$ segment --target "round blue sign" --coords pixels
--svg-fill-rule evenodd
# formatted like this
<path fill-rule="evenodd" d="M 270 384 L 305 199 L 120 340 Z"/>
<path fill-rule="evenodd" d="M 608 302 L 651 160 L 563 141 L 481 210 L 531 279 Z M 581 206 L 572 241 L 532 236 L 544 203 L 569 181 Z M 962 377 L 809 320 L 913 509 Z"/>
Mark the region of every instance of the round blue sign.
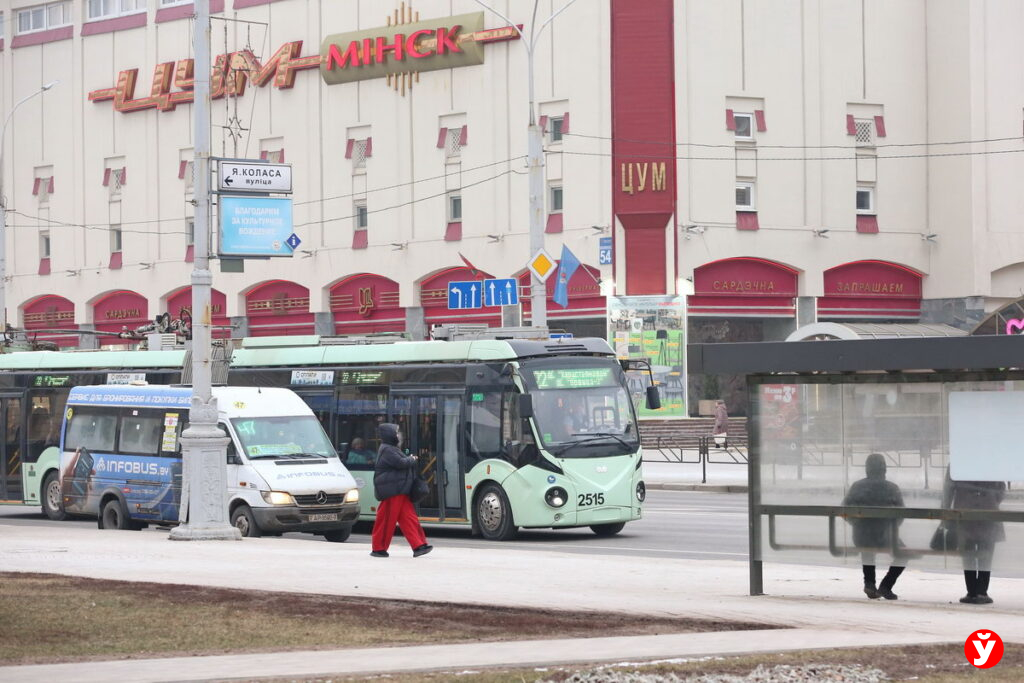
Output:
<path fill-rule="evenodd" d="M 553 475 L 548 475 L 547 480 L 548 484 L 554 484 L 557 478 Z"/>

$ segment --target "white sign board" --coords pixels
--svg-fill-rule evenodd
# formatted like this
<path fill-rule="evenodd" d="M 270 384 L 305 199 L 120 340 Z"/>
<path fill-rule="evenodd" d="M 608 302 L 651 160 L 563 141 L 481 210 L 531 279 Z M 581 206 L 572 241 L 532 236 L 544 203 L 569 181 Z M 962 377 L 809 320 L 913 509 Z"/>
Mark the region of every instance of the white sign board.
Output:
<path fill-rule="evenodd" d="M 950 477 L 957 481 L 1024 481 L 1024 455 L 1019 440 L 1014 437 L 1014 431 L 1024 414 L 1024 391 L 951 391 L 949 395 L 949 427 Z"/>
<path fill-rule="evenodd" d="M 334 383 L 334 371 L 307 371 L 293 370 L 291 373 L 291 385 L 306 386 L 332 386 Z"/>
<path fill-rule="evenodd" d="M 292 167 L 288 164 L 278 164 L 254 162 L 240 162 L 220 161 L 218 165 L 218 192 L 247 192 L 292 193 Z"/>
<path fill-rule="evenodd" d="M 107 373 L 106 380 L 106 384 L 115 385 L 128 385 L 134 382 L 146 382 L 146 374 L 142 372 L 135 373 L 131 372 L 124 372 L 118 373 L 113 372 Z"/>

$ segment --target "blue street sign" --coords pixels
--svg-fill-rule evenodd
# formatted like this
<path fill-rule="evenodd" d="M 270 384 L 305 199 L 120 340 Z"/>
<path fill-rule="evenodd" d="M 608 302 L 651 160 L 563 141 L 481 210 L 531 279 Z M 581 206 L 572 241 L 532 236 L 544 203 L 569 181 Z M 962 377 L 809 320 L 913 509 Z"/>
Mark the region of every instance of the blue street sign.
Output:
<path fill-rule="evenodd" d="M 479 281 L 463 281 L 461 282 L 450 282 L 448 285 L 448 306 L 449 310 L 480 308 L 482 305 L 482 283 Z"/>
<path fill-rule="evenodd" d="M 550 339 L 570 339 L 574 337 L 573 333 L 550 333 L 549 336 Z"/>
<path fill-rule="evenodd" d="M 486 279 L 483 284 L 484 288 L 484 306 L 500 306 L 517 305 L 519 301 L 517 281 L 511 277 L 506 279 Z"/>
<path fill-rule="evenodd" d="M 287 238 L 286 243 L 294 250 L 301 244 L 301 240 L 294 232 Z"/>
<path fill-rule="evenodd" d="M 612 237 L 601 237 L 599 241 L 599 265 L 609 265 L 613 263 L 613 244 Z"/>
<path fill-rule="evenodd" d="M 242 257 L 270 257 L 274 256 L 289 257 L 293 255 L 293 248 L 288 245 L 289 236 L 293 234 L 292 202 L 290 198 L 221 195 L 218 203 L 220 223 L 219 255 Z"/>

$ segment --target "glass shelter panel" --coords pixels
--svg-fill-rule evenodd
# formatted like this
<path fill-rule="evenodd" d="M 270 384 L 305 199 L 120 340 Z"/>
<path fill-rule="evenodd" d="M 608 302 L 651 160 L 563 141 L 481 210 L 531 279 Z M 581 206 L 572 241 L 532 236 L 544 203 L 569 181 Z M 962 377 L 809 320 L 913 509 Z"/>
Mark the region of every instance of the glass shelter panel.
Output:
<path fill-rule="evenodd" d="M 888 381 L 888 377 L 874 375 L 772 383 L 751 383 L 755 443 L 751 443 L 755 506 L 762 506 L 754 560 L 789 562 L 860 564 L 901 564 L 923 569 L 992 568 L 1001 575 L 1024 576 L 1024 463 L 1005 407 L 1024 399 L 1024 381 Z M 979 510 L 1014 513 L 1005 519 L 977 519 Z M 962 515 L 976 518 L 941 520 L 941 515 Z"/>

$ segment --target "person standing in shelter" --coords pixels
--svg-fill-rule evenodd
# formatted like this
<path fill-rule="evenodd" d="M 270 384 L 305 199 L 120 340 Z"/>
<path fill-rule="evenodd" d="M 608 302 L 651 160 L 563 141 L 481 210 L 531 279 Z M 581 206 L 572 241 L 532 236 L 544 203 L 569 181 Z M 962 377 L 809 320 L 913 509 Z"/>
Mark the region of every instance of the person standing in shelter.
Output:
<path fill-rule="evenodd" d="M 414 557 L 425 555 L 434 548 L 428 543 L 409 495 L 416 481 L 418 458 L 414 455 L 406 455 L 400 449 L 402 436 L 398 425 L 383 422 L 378 429 L 381 442 L 375 466 L 374 483 L 375 496 L 379 500 L 372 535 L 372 557 L 389 557 L 388 551 L 397 524 L 412 548 Z"/>
<path fill-rule="evenodd" d="M 724 400 L 718 399 L 715 406 L 714 413 L 715 420 L 713 430 L 713 434 L 716 446 L 723 447 L 726 445 L 728 432 L 728 412 Z"/>
<path fill-rule="evenodd" d="M 905 558 L 899 551 L 899 540 L 893 537 L 898 526 L 892 519 L 872 518 L 855 518 L 848 521 L 852 523 L 854 545 L 861 550 L 864 590 L 868 598 L 875 599 L 880 597 L 890 600 L 899 599 L 892 589 L 905 567 Z M 886 479 L 886 463 L 883 455 L 874 452 L 868 456 L 865 463 L 866 477 L 853 483 L 842 502 L 843 506 L 888 507 L 905 507 L 899 486 Z M 888 552 L 893 554 L 893 562 L 881 583 L 876 588 L 875 559 L 876 552 Z"/>
<path fill-rule="evenodd" d="M 962 604 L 990 604 L 994 601 L 988 594 L 992 562 L 996 542 L 1005 540 L 1005 530 L 1002 521 L 967 520 L 956 522 L 954 526 L 957 546 L 961 554 L 967 593 L 959 600 Z M 951 479 L 948 470 L 944 488 L 943 507 L 961 510 L 998 510 L 1005 495 L 1006 486 L 1004 482 L 976 481 L 955 481 Z"/>

